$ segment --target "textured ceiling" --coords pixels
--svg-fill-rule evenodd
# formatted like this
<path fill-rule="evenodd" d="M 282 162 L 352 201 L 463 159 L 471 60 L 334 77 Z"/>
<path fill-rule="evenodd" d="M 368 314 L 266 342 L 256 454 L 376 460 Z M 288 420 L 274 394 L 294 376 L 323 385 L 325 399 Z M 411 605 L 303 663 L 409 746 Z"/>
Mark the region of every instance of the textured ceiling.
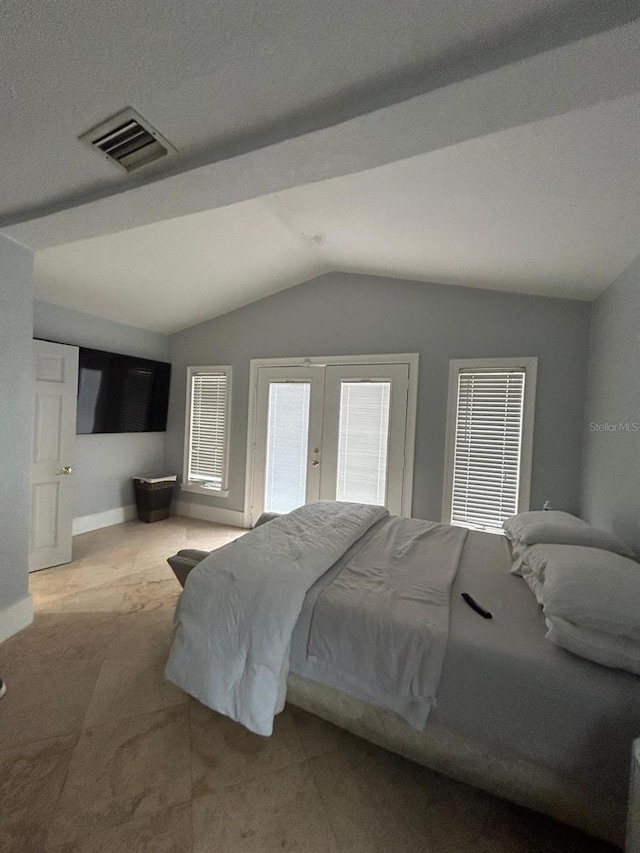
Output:
<path fill-rule="evenodd" d="M 181 169 L 256 147 L 259 139 L 287 138 L 444 84 L 445 70 L 464 65 L 455 73 L 469 77 L 490 65 L 494 67 L 629 19 L 637 10 L 637 0 L 595 3 L 584 0 L 389 0 L 273 0 L 267 4 L 248 0 L 164 0 L 92 2 L 85 0 L 4 0 L 0 33 L 0 145 L 2 152 L 0 214 L 6 222 L 30 219 L 39 213 L 154 180 L 167 169 Z M 138 110 L 180 150 L 180 155 L 136 176 L 127 176 L 76 140 L 77 136 L 128 105 Z"/>
<path fill-rule="evenodd" d="M 364 172 L 287 190 L 258 199 L 41 251 L 35 255 L 38 297 L 158 331 L 173 332 L 333 269 L 556 296 L 593 298 L 637 257 L 640 222 L 640 96 L 632 96 L 502 132 Z"/>
<path fill-rule="evenodd" d="M 0 33 L 0 232 L 35 250 L 38 297 L 151 329 L 174 331 L 333 269 L 516 291 L 592 298 L 637 255 L 639 226 L 640 0 L 398 0 L 393 5 L 384 0 L 275 0 L 269 4 L 246 0 L 149 0 L 143 4 L 42 0 L 4 0 Z M 136 108 L 181 151 L 129 177 L 78 141 L 76 136 L 127 105 Z"/>

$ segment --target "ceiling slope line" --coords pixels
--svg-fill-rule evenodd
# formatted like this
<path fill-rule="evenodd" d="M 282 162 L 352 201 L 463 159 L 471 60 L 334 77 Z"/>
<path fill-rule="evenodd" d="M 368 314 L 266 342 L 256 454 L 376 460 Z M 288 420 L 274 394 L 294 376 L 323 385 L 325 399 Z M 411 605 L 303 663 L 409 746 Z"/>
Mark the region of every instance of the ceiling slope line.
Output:
<path fill-rule="evenodd" d="M 616 28 L 418 97 L 321 130 L 189 172 L 163 178 L 125 192 L 22 223 L 0 222 L 0 232 L 35 250 L 229 205 L 297 186 L 365 170 L 472 139 L 640 91 L 640 21 Z"/>

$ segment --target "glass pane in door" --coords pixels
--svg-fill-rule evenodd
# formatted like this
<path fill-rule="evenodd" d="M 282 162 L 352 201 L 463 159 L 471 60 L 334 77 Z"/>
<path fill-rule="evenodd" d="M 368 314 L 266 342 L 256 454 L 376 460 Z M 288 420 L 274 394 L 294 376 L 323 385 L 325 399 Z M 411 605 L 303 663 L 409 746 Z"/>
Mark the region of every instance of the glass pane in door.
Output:
<path fill-rule="evenodd" d="M 339 440 L 338 450 L 336 500 L 359 502 L 380 505 L 385 505 L 387 481 L 390 397 L 391 381 L 342 381 L 340 395 Z"/>
<path fill-rule="evenodd" d="M 307 467 L 310 394 L 310 382 L 272 382 L 269 386 L 267 443 L 264 506 L 265 511 L 286 513 L 306 503 Z"/>

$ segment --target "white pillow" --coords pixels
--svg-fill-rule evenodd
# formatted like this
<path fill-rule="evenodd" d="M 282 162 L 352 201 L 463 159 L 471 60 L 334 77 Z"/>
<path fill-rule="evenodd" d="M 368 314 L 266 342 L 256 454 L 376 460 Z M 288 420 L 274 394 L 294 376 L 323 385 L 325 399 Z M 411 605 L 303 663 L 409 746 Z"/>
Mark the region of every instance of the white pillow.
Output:
<path fill-rule="evenodd" d="M 560 618 L 579 626 L 618 636 L 628 637 L 640 642 L 640 565 L 634 561 L 613 553 L 593 548 L 564 545 L 541 545 L 531 549 L 528 559 L 538 573 L 543 562 L 543 603 L 545 616 Z"/>
<path fill-rule="evenodd" d="M 520 575 L 527 583 L 532 591 L 539 605 L 542 605 L 544 600 L 543 597 L 543 590 L 544 576 L 540 577 L 535 571 L 533 571 L 528 563 L 524 561 L 521 566 Z"/>
<path fill-rule="evenodd" d="M 627 671 L 635 674 L 640 675 L 640 643 L 628 638 L 613 635 L 575 625 L 565 620 L 555 617 L 547 617 L 546 622 L 548 629 L 546 638 L 563 648 L 579 656 L 606 666 Z"/>
<path fill-rule="evenodd" d="M 633 558 L 633 552 L 627 544 L 613 533 L 586 525 L 586 527 L 576 527 L 559 532 L 552 541 L 556 544 L 574 545 L 594 548 Z"/>
<path fill-rule="evenodd" d="M 569 530 L 573 528 L 587 526 L 586 522 L 569 513 L 551 510 L 549 511 L 534 511 L 522 513 L 512 516 L 503 523 L 503 528 L 509 539 L 531 545 L 541 542 L 551 542 L 554 540 L 546 537 L 552 536 L 560 529 Z"/>
<path fill-rule="evenodd" d="M 524 513 L 511 517 L 503 525 L 508 537 L 514 542 L 518 542 L 524 545 L 533 545 L 541 543 L 590 547 L 613 552 L 624 556 L 633 557 L 633 553 L 628 545 L 613 533 L 592 527 L 580 519 L 567 513 L 550 511 Z"/>
<path fill-rule="evenodd" d="M 543 604 L 542 593 L 542 586 L 544 578 L 544 570 L 545 560 L 538 568 L 538 561 L 531 562 L 531 556 L 535 549 L 544 546 L 527 546 L 515 541 L 512 545 L 512 551 L 514 562 L 510 572 L 521 577 L 528 583 L 539 604 Z"/>

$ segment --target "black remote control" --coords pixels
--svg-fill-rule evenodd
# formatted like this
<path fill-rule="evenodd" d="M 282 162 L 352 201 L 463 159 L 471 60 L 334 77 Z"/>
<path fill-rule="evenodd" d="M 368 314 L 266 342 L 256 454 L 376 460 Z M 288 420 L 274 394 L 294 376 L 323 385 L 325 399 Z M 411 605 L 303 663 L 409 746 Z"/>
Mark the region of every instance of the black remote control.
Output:
<path fill-rule="evenodd" d="M 468 605 L 481 616 L 486 619 L 492 619 L 492 614 L 481 606 L 470 594 L 464 592 L 460 595 Z"/>

